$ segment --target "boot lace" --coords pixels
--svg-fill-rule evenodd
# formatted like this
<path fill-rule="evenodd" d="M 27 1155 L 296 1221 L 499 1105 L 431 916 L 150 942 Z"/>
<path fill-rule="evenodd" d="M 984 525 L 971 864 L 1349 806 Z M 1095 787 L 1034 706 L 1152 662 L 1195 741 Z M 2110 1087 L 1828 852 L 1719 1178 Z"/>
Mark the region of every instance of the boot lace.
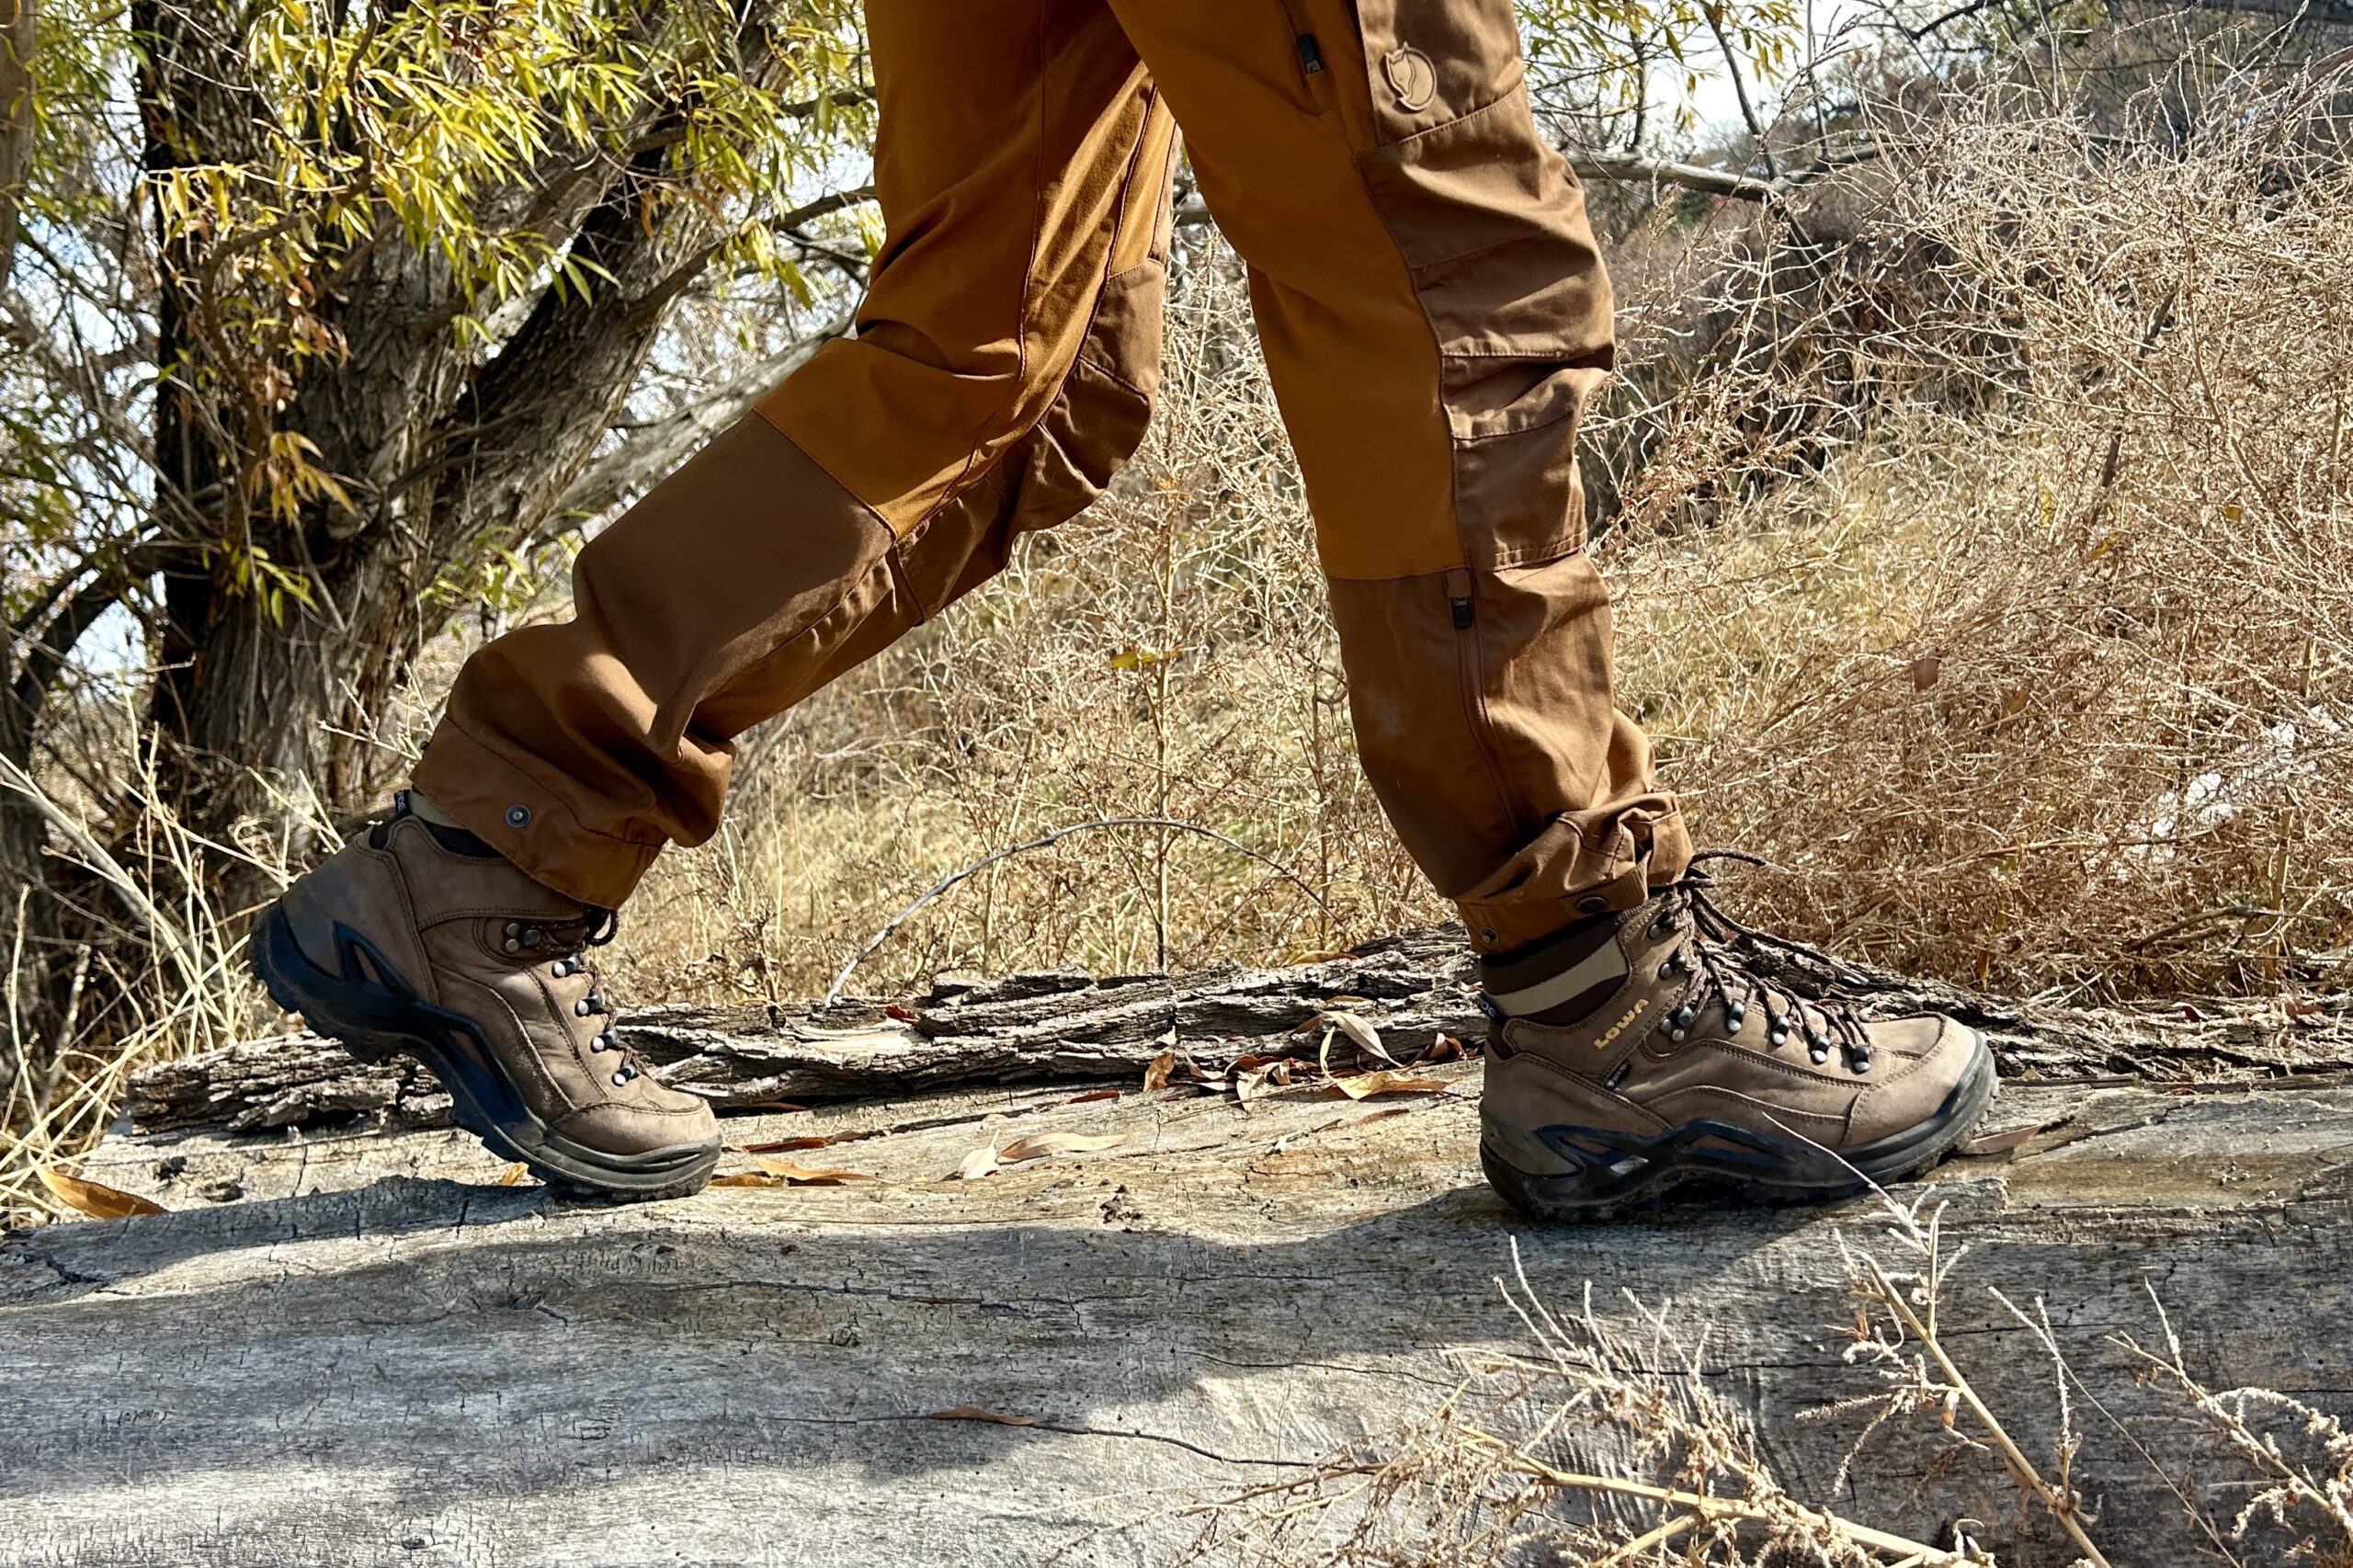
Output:
<path fill-rule="evenodd" d="M 1768 1016 L 1768 1043 L 1776 1050 L 1801 1035 L 1815 1065 L 1824 1064 L 1834 1048 L 1841 1052 L 1847 1069 L 1859 1074 L 1870 1072 L 1873 1060 L 1861 1020 L 1843 1003 L 1810 1002 L 1787 986 L 1750 972 L 1733 948 L 1743 941 L 1810 955 L 1802 945 L 1747 926 L 1724 912 L 1711 895 L 1719 884 L 1707 867 L 1720 860 L 1769 867 L 1771 862 L 1740 851 L 1719 849 L 1695 855 L 1682 878 L 1658 891 L 1659 912 L 1652 923 L 1652 936 L 1663 937 L 1675 928 L 1688 929 L 1691 938 L 1676 949 L 1659 969 L 1660 979 L 1688 972 L 1694 981 L 1683 1002 L 1661 1019 L 1657 1028 L 1673 1043 L 1684 1042 L 1697 1020 L 1712 1006 L 1721 1005 L 1727 1030 L 1738 1031 L 1751 1005 L 1764 1007 Z"/>
<path fill-rule="evenodd" d="M 574 1017 L 604 1019 L 587 1046 L 592 1054 L 618 1053 L 618 1065 L 608 1077 L 614 1087 L 623 1086 L 644 1072 L 642 1063 L 631 1049 L 620 1043 L 610 1023 L 615 1012 L 591 950 L 609 945 L 618 935 L 618 915 L 612 909 L 590 905 L 583 921 L 547 926 L 508 922 L 503 945 L 507 953 L 551 951 L 549 972 L 557 980 L 585 976 L 588 990 L 572 1005 Z"/>

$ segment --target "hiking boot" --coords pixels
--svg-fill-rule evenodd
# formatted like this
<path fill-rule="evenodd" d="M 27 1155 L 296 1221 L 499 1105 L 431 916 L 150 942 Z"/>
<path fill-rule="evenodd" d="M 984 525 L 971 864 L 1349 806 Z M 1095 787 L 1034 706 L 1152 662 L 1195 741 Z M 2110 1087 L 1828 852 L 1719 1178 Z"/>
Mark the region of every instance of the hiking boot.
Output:
<path fill-rule="evenodd" d="M 522 1162 L 544 1180 L 596 1193 L 635 1198 L 681 1196 L 704 1187 L 722 1151 L 715 1118 L 700 1098 L 660 1085 L 620 1041 L 589 952 L 613 937 L 613 912 L 578 903 L 540 884 L 467 833 L 424 821 L 403 794 L 392 816 L 295 881 L 255 929 L 251 962 L 273 999 L 364 1061 L 404 1051 L 419 1060 L 451 1094 L 453 1119 L 500 1155 Z"/>
<path fill-rule="evenodd" d="M 1709 900 L 1710 876 L 1698 869 L 1635 908 L 1574 926 L 1538 950 L 1481 964 L 1492 1038 L 1482 1107 L 1483 1164 L 1491 1185 L 1518 1209 L 1539 1218 L 1600 1218 L 1649 1202 L 1680 1183 L 1706 1179 L 1749 1201 L 1781 1202 L 1839 1198 L 1925 1171 L 1960 1144 L 1996 1091 L 1992 1054 L 1977 1031 L 1938 1015 L 1865 1023 L 1841 1006 L 1811 1003 L 1745 969 L 1732 946 L 1740 937 L 1774 941 L 1729 919 Z"/>

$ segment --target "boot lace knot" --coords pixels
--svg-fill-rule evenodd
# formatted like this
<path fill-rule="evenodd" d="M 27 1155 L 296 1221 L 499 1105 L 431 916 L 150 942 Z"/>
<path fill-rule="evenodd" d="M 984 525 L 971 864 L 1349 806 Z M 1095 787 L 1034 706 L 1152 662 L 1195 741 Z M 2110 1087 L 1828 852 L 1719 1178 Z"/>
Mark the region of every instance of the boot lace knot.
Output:
<path fill-rule="evenodd" d="M 1651 935 L 1661 938 L 1678 927 L 1690 933 L 1659 967 L 1660 980 L 1687 972 L 1694 979 L 1682 1002 L 1661 1019 L 1657 1028 L 1671 1042 L 1681 1044 L 1709 1008 L 1721 1005 L 1726 1030 L 1737 1033 L 1752 1006 L 1766 1011 L 1768 1046 L 1777 1049 L 1802 1036 L 1814 1065 L 1824 1065 L 1836 1049 L 1852 1073 L 1868 1074 L 1873 1060 L 1861 1020 L 1843 1003 L 1810 1002 L 1790 987 L 1750 971 L 1735 949 L 1742 941 L 1803 953 L 1809 951 L 1799 944 L 1750 926 L 1726 913 L 1712 896 L 1719 884 L 1708 866 L 1721 860 L 1770 867 L 1770 862 L 1740 851 L 1719 849 L 1695 855 L 1682 878 L 1659 890 Z"/>

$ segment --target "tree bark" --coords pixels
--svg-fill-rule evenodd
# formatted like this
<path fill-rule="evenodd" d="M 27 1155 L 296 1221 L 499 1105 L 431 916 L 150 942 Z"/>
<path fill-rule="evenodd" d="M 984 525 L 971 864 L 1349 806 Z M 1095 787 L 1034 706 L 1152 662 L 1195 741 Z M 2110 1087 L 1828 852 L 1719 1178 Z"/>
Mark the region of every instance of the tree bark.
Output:
<path fill-rule="evenodd" d="M 1218 1079 L 1240 1058 L 1317 1060 L 1336 1010 L 1370 1023 L 1400 1061 L 1424 1055 L 1441 1034 L 1478 1050 L 1485 1024 L 1472 997 L 1475 980 L 1459 927 L 1414 930 L 1334 961 L 1274 970 L 1227 966 L 1182 976 L 1091 977 L 1076 970 L 1017 975 L 981 984 L 948 980 L 909 1005 L 849 1000 L 832 1006 L 654 1007 L 624 1015 L 617 1032 L 665 1079 L 733 1112 L 781 1102 L 817 1103 L 988 1084 L 1137 1080 L 1165 1051 L 1182 1054 L 1178 1074 Z M 1876 1017 L 1943 1009 L 1988 1032 L 2010 1075 L 2065 1083 L 2275 1081 L 2353 1064 L 2353 997 L 2334 997 L 2291 1021 L 2263 1004 L 2222 999 L 2140 1010 L 2040 1007 L 1781 949 L 1751 955 L 1804 994 L 1843 996 Z M 292 1034 L 147 1068 L 132 1076 L 126 1110 L 142 1132 L 214 1127 L 235 1131 L 334 1126 L 381 1114 L 393 1126 L 441 1126 L 448 1104 L 430 1078 L 407 1062 L 360 1066 L 330 1040 Z M 1356 1050 L 1344 1031 L 1335 1044 L 1344 1061 Z"/>

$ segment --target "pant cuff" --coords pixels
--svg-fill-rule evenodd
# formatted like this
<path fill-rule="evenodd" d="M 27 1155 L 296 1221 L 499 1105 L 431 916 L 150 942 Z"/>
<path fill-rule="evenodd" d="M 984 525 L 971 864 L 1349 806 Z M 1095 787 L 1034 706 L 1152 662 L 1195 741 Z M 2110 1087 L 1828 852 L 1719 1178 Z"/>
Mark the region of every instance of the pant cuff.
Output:
<path fill-rule="evenodd" d="M 615 909 L 627 899 L 664 846 L 620 838 L 584 826 L 562 801 L 517 765 L 443 717 L 411 777 L 414 787 L 451 817 L 538 881 L 582 903 Z"/>
<path fill-rule="evenodd" d="M 1488 897 L 1464 896 L 1456 902 L 1474 950 L 1485 955 L 1508 952 L 1538 942 L 1576 921 L 1635 907 L 1649 899 L 1654 890 L 1681 877 L 1692 852 L 1678 806 L 1670 800 L 1662 806 L 1620 821 L 1597 836 L 1583 833 L 1563 818 L 1529 848 L 1553 852 L 1530 856 L 1540 869 Z"/>

